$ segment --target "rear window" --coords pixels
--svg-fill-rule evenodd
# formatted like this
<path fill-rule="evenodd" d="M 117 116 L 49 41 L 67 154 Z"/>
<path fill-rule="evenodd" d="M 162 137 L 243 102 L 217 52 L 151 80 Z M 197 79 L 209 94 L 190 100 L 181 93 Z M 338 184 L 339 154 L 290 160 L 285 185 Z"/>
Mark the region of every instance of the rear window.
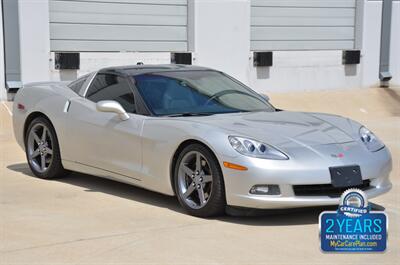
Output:
<path fill-rule="evenodd" d="M 80 91 L 83 85 L 88 77 L 88 75 L 86 75 L 74 81 L 69 84 L 68 83 L 68 87 L 76 93 L 79 94 Z"/>

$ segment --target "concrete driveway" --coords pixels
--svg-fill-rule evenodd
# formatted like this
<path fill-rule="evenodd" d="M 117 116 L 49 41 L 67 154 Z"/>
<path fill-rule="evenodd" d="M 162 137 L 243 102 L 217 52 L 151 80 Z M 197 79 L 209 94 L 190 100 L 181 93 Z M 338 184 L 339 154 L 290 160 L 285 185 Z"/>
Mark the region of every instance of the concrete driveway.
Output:
<path fill-rule="evenodd" d="M 400 204 L 400 182 L 399 178 L 400 148 L 400 93 L 389 89 L 367 89 L 358 90 L 291 93 L 270 95 L 274 105 L 284 109 L 334 113 L 351 117 L 365 124 L 385 141 L 393 154 L 394 168 L 391 177 L 394 187 L 391 192 L 372 201 L 379 207 L 385 207 L 389 218 L 389 247 L 385 254 L 322 254 L 319 249 L 318 228 L 318 216 L 322 209 L 314 208 L 281 214 L 271 214 L 259 217 L 224 217 L 208 220 L 188 216 L 182 212 L 176 199 L 115 182 L 81 174 L 74 173 L 60 180 L 47 181 L 33 177 L 26 163 L 24 154 L 13 138 L 9 102 L 0 104 L 0 264 L 275 264 L 399 264 L 400 256 L 399 214 Z"/>

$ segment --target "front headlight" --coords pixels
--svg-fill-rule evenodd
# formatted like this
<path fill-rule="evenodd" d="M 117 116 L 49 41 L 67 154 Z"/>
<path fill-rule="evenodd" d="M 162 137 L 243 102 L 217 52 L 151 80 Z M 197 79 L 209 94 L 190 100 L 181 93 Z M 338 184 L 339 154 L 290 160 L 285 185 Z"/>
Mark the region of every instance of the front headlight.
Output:
<path fill-rule="evenodd" d="M 370 131 L 365 127 L 361 127 L 359 131 L 360 136 L 361 140 L 366 146 L 369 151 L 374 152 L 375 152 L 383 148 L 384 146 L 384 144 Z"/>
<path fill-rule="evenodd" d="M 229 136 L 228 138 L 231 145 L 236 151 L 244 155 L 254 157 L 266 159 L 281 160 L 287 160 L 289 159 L 285 154 L 271 146 L 267 144 L 251 139 L 235 136 Z"/>

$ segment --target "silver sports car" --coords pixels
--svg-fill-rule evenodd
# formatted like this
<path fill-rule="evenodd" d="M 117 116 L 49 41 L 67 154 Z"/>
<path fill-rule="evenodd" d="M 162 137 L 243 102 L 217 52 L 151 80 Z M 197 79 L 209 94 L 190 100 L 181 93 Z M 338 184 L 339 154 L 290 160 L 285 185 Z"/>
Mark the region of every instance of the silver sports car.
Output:
<path fill-rule="evenodd" d="M 49 179 L 63 176 L 69 171 L 76 171 L 124 182 L 168 195 L 176 195 L 183 208 L 192 215 L 204 217 L 223 214 L 227 206 L 264 209 L 289 208 L 338 204 L 340 194 L 350 187 L 364 190 L 370 199 L 389 191 L 391 184 L 388 177 L 392 166 L 390 153 L 383 143 L 368 129 L 355 121 L 335 115 L 286 111 L 274 108 L 266 96 L 261 96 L 246 86 L 222 72 L 202 67 L 175 65 L 142 65 L 106 68 L 82 77 L 71 83 L 55 82 L 29 84 L 19 91 L 15 97 L 13 121 L 16 140 L 25 151 L 30 168 L 37 177 Z"/>

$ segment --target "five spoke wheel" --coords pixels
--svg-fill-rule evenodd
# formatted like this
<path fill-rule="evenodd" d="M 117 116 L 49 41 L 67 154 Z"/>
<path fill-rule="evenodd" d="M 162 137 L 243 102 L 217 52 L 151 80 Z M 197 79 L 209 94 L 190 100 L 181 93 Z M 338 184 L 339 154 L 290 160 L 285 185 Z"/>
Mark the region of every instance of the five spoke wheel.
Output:
<path fill-rule="evenodd" d="M 27 149 L 28 159 L 31 166 L 38 172 L 43 173 L 49 168 L 53 160 L 53 145 L 52 136 L 50 131 L 44 123 L 36 123 L 30 130 L 28 135 L 27 144 Z"/>
<path fill-rule="evenodd" d="M 212 184 L 213 178 L 212 173 L 209 162 L 207 160 L 200 152 L 196 151 L 191 151 L 186 154 L 182 159 L 179 165 L 178 177 L 178 181 L 179 195 L 185 202 L 188 206 L 194 209 L 198 209 L 206 205 L 211 195 L 212 189 Z"/>

